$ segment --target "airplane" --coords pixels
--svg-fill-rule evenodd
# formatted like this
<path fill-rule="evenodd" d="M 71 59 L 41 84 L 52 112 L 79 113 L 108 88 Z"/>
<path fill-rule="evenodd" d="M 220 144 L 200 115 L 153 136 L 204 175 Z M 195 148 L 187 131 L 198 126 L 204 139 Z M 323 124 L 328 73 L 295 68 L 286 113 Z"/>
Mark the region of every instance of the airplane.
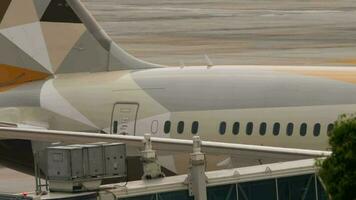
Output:
<path fill-rule="evenodd" d="M 236 150 L 240 156 L 237 165 L 258 164 L 302 156 L 319 155 L 328 150 L 328 133 L 333 129 L 335 120 L 342 114 L 356 112 L 356 68 L 348 67 L 308 66 L 210 66 L 170 67 L 149 63 L 136 58 L 125 51 L 109 37 L 79 0 L 0 0 L 0 121 L 0 163 L 11 168 L 26 172 L 33 166 L 33 152 L 38 151 L 56 141 L 67 142 L 123 141 L 137 148 L 144 133 L 151 134 L 158 150 L 172 151 L 176 148 L 183 153 L 189 151 L 190 139 L 198 134 L 205 142 L 207 151 L 219 150 L 226 157 L 212 155 L 210 168 L 216 167 Z M 173 172 L 180 172 L 182 163 L 178 153 L 173 155 L 166 153 L 159 157 L 162 165 Z"/>

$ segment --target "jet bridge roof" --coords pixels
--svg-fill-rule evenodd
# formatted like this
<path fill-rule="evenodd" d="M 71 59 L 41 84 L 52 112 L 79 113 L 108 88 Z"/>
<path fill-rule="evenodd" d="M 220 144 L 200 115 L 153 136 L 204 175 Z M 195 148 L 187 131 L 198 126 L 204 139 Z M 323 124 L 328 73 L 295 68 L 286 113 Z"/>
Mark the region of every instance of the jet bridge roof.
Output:
<path fill-rule="evenodd" d="M 206 172 L 207 180 L 207 190 L 208 200 L 220 199 L 233 200 L 268 199 L 289 199 L 291 196 L 297 199 L 320 200 L 326 200 L 328 197 L 317 175 L 318 168 L 315 165 L 315 159 L 306 159 L 304 160 L 293 161 L 238 168 L 230 169 Z M 92 200 L 101 199 L 148 200 L 194 200 L 194 198 L 189 196 L 188 190 L 187 175 L 178 175 L 175 176 L 152 180 L 144 180 L 100 186 L 102 190 L 98 193 L 86 193 L 78 194 L 50 193 L 39 198 L 48 200 L 59 199 L 83 199 Z M 18 196 L 12 198 L 7 195 L 8 199 L 18 199 Z M 22 199 L 33 199 L 31 197 Z"/>
<path fill-rule="evenodd" d="M 263 197 L 268 194 L 271 198 L 264 199 L 285 199 L 281 196 L 290 195 L 304 197 L 307 199 L 328 199 L 319 179 L 316 175 L 317 169 L 314 158 L 303 160 L 293 161 L 255 166 L 215 171 L 205 172 L 208 179 L 207 185 L 208 187 L 208 200 L 210 196 L 222 195 L 220 199 L 259 199 L 258 196 Z M 115 185 L 110 185 L 117 188 L 109 190 L 113 194 L 119 199 L 135 200 L 142 199 L 170 199 L 168 200 L 178 199 L 182 200 L 187 199 L 191 199 L 188 195 L 188 186 L 186 182 L 187 175 L 180 175 L 178 176 L 168 177 L 156 180 L 144 181 L 138 181 L 128 182 L 125 186 Z"/>

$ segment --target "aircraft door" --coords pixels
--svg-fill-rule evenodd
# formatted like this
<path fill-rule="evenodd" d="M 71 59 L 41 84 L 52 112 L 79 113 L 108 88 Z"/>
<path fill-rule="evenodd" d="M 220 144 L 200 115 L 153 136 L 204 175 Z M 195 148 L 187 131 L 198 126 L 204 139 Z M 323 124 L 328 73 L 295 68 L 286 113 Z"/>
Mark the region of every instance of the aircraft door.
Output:
<path fill-rule="evenodd" d="M 112 134 L 131 135 L 135 135 L 136 123 L 137 114 L 139 105 L 135 103 L 118 103 L 114 105 L 112 119 L 111 125 L 111 129 L 110 133 Z"/>

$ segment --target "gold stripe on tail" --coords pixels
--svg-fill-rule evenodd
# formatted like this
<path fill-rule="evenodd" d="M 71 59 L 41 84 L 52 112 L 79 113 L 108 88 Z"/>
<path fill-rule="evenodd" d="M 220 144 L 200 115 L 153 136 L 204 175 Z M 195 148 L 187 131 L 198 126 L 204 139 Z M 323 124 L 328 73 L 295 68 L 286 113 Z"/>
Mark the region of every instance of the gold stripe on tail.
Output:
<path fill-rule="evenodd" d="M 0 92 L 2 92 L 16 87 L 20 85 L 28 82 L 46 79 L 49 75 L 49 74 L 41 72 L 33 71 L 34 70 L 25 69 L 13 66 L 2 64 L 0 64 Z"/>

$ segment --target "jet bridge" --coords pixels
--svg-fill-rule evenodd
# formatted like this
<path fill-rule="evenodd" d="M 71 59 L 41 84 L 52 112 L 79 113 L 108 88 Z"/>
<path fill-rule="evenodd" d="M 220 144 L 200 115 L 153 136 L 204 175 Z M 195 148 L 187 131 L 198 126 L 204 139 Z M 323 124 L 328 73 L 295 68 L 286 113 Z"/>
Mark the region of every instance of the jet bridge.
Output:
<path fill-rule="evenodd" d="M 315 163 L 316 159 L 308 159 L 247 167 L 205 172 L 205 160 L 204 155 L 200 151 L 200 142 L 199 137 L 193 137 L 193 152 L 190 156 L 190 161 L 191 165 L 189 169 L 190 173 L 187 175 L 183 175 L 170 177 L 148 181 L 138 181 L 130 182 L 123 187 L 117 187 L 112 184 L 113 189 L 108 192 L 116 198 L 112 199 L 137 200 L 218 200 L 222 199 L 227 200 L 257 200 L 261 199 L 274 200 L 294 199 L 313 200 L 326 200 L 328 198 L 321 180 L 317 175 L 318 169 Z M 101 192 L 100 195 L 105 197 L 105 192 Z"/>
<path fill-rule="evenodd" d="M 317 174 L 317 169 L 315 166 L 315 160 L 311 159 L 303 160 L 279 163 L 256 166 L 216 171 L 206 172 L 207 182 L 207 200 L 261 200 L 259 199 L 274 200 L 300 199 L 309 200 L 326 200 L 328 197 L 320 180 Z M 131 200 L 195 200 L 194 196 L 189 196 L 189 188 L 186 182 L 187 175 L 179 175 L 181 176 L 168 177 L 158 180 L 129 182 L 125 187 L 118 187 L 109 191 L 116 199 Z"/>
<path fill-rule="evenodd" d="M 190 156 L 190 160 L 189 173 L 185 175 L 179 175 L 170 177 L 166 177 L 161 173 L 159 164 L 155 164 L 155 151 L 151 149 L 151 143 L 150 136 L 146 135 L 144 141 L 145 149 L 142 153 L 144 164 L 144 169 L 145 175 L 142 180 L 136 181 L 99 186 L 94 190 L 79 192 L 47 192 L 39 194 L 6 195 L 2 196 L 0 194 L 0 199 L 42 199 L 51 200 L 70 199 L 74 200 L 78 199 L 93 200 L 200 200 L 255 200 L 259 199 L 276 200 L 292 199 L 317 200 L 324 200 L 329 199 L 324 189 L 323 184 L 317 174 L 318 170 L 315 164 L 315 159 L 307 159 L 269 164 L 239 168 L 205 172 L 205 156 L 201 151 L 201 142 L 198 136 L 193 137 L 193 150 Z"/>

